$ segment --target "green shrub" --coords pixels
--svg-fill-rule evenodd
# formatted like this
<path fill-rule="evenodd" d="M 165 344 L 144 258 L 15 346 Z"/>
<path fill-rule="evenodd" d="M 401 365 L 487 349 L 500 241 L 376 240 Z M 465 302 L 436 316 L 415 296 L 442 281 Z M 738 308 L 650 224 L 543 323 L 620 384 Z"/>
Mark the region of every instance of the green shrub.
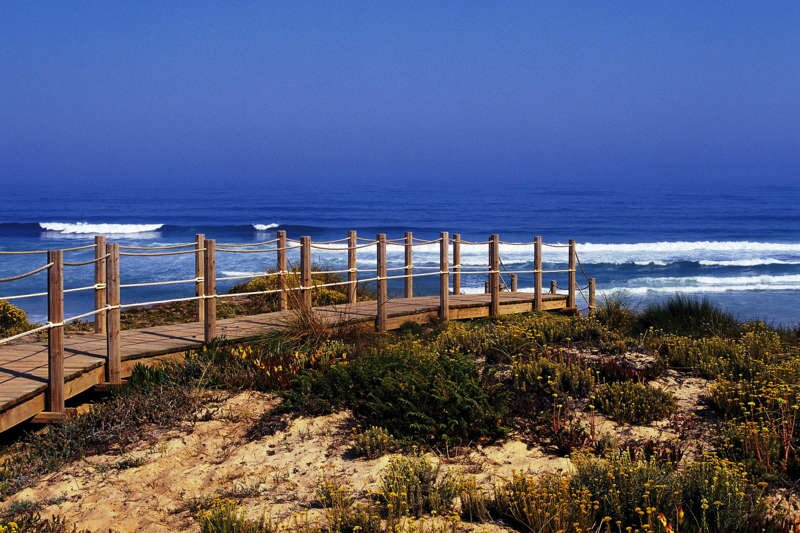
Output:
<path fill-rule="evenodd" d="M 573 490 L 583 489 L 589 492 L 598 506 L 596 516 L 601 518 L 607 516 L 626 525 L 645 523 L 656 524 L 658 512 L 668 515 L 677 507 L 675 495 L 676 490 L 675 467 L 673 463 L 660 461 L 653 457 L 648 458 L 639 452 L 612 450 L 602 457 L 581 454 L 572 458 L 576 471 L 572 481 Z"/>
<path fill-rule="evenodd" d="M 312 290 L 312 305 L 319 306 L 347 303 L 347 285 L 338 285 L 331 287 L 320 287 Z M 276 291 L 280 288 L 278 275 L 267 275 L 259 277 L 235 285 L 227 292 L 236 294 L 263 291 Z M 254 311 L 264 312 L 277 310 L 279 306 L 279 293 L 275 293 L 247 296 Z M 321 285 L 344 282 L 344 278 L 339 274 L 312 274 L 313 285 Z M 291 289 L 299 287 L 299 270 L 295 267 L 286 277 L 286 286 Z M 297 304 L 299 301 L 297 292 L 289 292 L 289 304 Z M 267 273 L 274 274 L 274 270 Z"/>
<path fill-rule="evenodd" d="M 573 487 L 568 476 L 560 474 L 546 474 L 539 476 L 525 475 L 516 471 L 511 480 L 495 488 L 493 497 L 488 504 L 488 510 L 492 517 L 507 521 L 521 531 L 532 532 L 587 531 L 594 525 L 592 495 L 582 487 Z"/>
<path fill-rule="evenodd" d="M 396 346 L 371 350 L 346 362 L 321 369 L 311 369 L 297 376 L 291 389 L 285 392 L 286 407 L 312 413 L 323 413 L 346 407 L 350 408 L 357 419 L 364 425 L 380 425 L 397 437 L 429 443 L 463 441 L 500 434 L 504 403 L 501 398 L 495 397 L 482 385 L 479 367 L 471 356 L 429 353 L 417 342 L 403 342 Z"/>
<path fill-rule="evenodd" d="M 636 320 L 636 316 L 634 312 L 628 304 L 626 295 L 622 292 L 616 292 L 603 299 L 596 309 L 595 318 L 602 324 L 610 329 L 621 333 L 625 335 L 632 334 Z"/>
<path fill-rule="evenodd" d="M 599 411 L 618 421 L 633 424 L 647 424 L 653 421 L 662 419 L 675 411 L 676 405 L 673 396 L 669 393 L 660 389 L 634 382 L 624 381 L 600 385 L 594 393 L 594 403 Z"/>
<path fill-rule="evenodd" d="M 354 434 L 354 441 L 351 450 L 353 454 L 371 459 L 383 456 L 398 447 L 398 443 L 396 439 L 382 427 L 376 426 L 372 426 L 365 430 Z"/>
<path fill-rule="evenodd" d="M 734 316 L 716 306 L 709 299 L 697 299 L 679 294 L 662 301 L 650 304 L 639 316 L 637 322 L 637 329 L 642 332 L 652 328 L 669 333 L 693 337 L 714 336 L 737 336 L 740 326 Z"/>
<path fill-rule="evenodd" d="M 489 507 L 489 494 L 479 485 L 474 477 L 469 477 L 462 480 L 459 486 L 459 499 L 462 519 L 472 522 L 486 521 L 490 520 Z"/>
<path fill-rule="evenodd" d="M 552 402 L 554 397 L 572 396 L 577 397 L 587 397 L 595 387 L 595 378 L 593 370 L 576 362 L 563 363 L 544 358 L 538 358 L 531 361 L 514 363 L 511 368 L 513 383 L 513 390 L 516 394 L 516 398 L 523 400 L 526 406 L 536 406 L 548 405 Z"/>
<path fill-rule="evenodd" d="M 12 336 L 23 332 L 33 328 L 33 325 L 29 323 L 26 313 L 21 309 L 10 303 L 4 300 L 0 300 L 0 338 Z"/>
<path fill-rule="evenodd" d="M 450 474 L 440 475 L 439 464 L 433 465 L 426 457 L 420 455 L 398 456 L 391 458 L 389 463 L 382 473 L 378 492 L 385 504 L 390 518 L 409 515 L 418 516 L 433 512 L 439 514 L 451 508 L 454 498 L 458 495 L 459 484 L 456 478 Z"/>
<path fill-rule="evenodd" d="M 656 349 L 659 355 L 669 367 L 692 371 L 703 377 L 713 378 L 728 370 L 733 366 L 731 361 L 743 359 L 742 346 L 732 339 L 713 336 L 700 338 L 696 338 L 674 335 L 668 335 L 650 340 L 650 346 Z"/>

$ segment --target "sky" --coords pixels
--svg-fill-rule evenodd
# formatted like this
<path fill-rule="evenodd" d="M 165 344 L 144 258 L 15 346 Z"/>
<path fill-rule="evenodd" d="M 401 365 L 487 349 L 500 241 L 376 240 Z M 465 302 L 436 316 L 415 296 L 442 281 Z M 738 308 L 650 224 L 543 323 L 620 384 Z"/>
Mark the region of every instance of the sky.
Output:
<path fill-rule="evenodd" d="M 569 180 L 597 185 L 635 182 L 757 184 L 796 184 L 800 179 L 800 5 L 796 2 L 199 2 L 7 2 L 0 9 L 0 183 L 16 187 L 93 185 L 181 187 L 208 184 L 318 184 L 375 182 L 488 184 Z"/>

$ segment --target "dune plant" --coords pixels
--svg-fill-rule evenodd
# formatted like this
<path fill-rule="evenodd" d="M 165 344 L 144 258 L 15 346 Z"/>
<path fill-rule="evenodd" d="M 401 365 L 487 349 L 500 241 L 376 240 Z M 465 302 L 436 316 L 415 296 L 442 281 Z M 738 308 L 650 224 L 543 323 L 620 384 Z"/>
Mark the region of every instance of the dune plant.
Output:
<path fill-rule="evenodd" d="M 365 430 L 359 432 L 360 426 L 354 429 L 353 443 L 351 450 L 355 455 L 373 459 L 384 455 L 397 448 L 399 444 L 393 436 L 383 428 L 379 426 L 371 426 Z"/>
<path fill-rule="evenodd" d="M 18 307 L 4 300 L 0 300 L 0 338 L 6 337 L 18 334 L 33 328 L 33 326 L 28 320 L 26 313 Z"/>
<path fill-rule="evenodd" d="M 734 316 L 720 308 L 707 299 L 700 299 L 678 294 L 665 300 L 650 304 L 639 314 L 636 325 L 636 329 L 641 332 L 651 328 L 669 333 L 693 337 L 716 336 L 737 336 L 740 330 L 740 325 Z"/>
<path fill-rule="evenodd" d="M 660 420 L 674 412 L 676 408 L 675 400 L 670 393 L 661 389 L 630 381 L 621 381 L 601 385 L 595 391 L 593 401 L 598 410 L 613 419 L 621 422 L 633 424 L 647 424 L 655 420 Z"/>
<path fill-rule="evenodd" d="M 396 456 L 391 458 L 388 465 L 381 474 L 378 493 L 385 505 L 389 516 L 395 518 L 408 515 L 417 516 L 427 513 L 441 514 L 452 507 L 454 498 L 458 495 L 459 485 L 457 478 L 450 473 L 440 474 L 440 463 L 433 463 L 426 456 L 416 454 L 408 456 Z"/>

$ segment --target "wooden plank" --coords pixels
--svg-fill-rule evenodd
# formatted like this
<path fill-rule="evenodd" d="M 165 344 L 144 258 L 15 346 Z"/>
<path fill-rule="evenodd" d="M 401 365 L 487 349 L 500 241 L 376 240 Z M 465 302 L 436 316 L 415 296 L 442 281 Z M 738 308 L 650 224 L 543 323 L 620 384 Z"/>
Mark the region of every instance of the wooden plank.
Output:
<path fill-rule="evenodd" d="M 51 265 L 48 270 L 48 320 L 51 326 L 48 330 L 48 410 L 54 412 L 63 412 L 65 407 L 64 390 L 64 329 L 63 322 L 64 318 L 63 295 L 63 251 L 59 250 L 48 251 L 48 261 Z"/>
<path fill-rule="evenodd" d="M 121 302 L 120 287 L 120 249 L 118 243 L 107 245 L 106 285 L 107 299 L 110 308 L 107 314 L 107 340 L 106 344 L 107 364 L 107 381 L 111 383 L 118 383 L 120 379 L 119 371 L 121 358 L 120 338 L 121 324 L 121 311 L 119 306 Z"/>

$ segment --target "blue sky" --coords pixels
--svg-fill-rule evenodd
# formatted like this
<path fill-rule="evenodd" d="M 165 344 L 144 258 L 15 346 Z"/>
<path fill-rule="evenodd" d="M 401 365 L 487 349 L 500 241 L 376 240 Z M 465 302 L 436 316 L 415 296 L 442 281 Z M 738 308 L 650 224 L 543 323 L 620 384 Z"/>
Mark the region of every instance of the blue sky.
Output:
<path fill-rule="evenodd" d="M 190 2 L 5 2 L 0 12 L 0 182 L 20 186 L 90 183 L 184 186 L 189 183 L 329 183 L 333 181 L 437 182 L 547 182 L 555 178 L 599 184 L 636 181 L 793 184 L 800 180 L 800 6 L 797 2 L 284 2 Z"/>

